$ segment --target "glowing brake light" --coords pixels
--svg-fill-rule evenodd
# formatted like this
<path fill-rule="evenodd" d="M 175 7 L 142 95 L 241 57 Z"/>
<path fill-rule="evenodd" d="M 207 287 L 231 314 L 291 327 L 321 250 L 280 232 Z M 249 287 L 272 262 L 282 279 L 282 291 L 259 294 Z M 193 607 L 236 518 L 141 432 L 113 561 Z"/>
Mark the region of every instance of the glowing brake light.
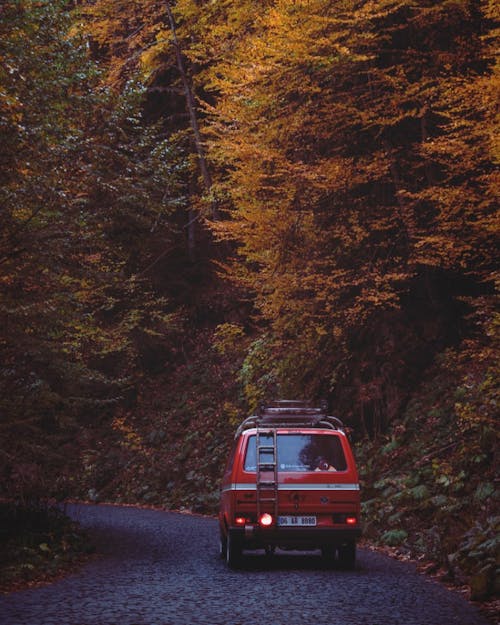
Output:
<path fill-rule="evenodd" d="M 358 522 L 357 521 L 356 517 L 347 517 L 346 519 L 346 523 L 349 525 L 354 525 Z"/>
<path fill-rule="evenodd" d="M 260 516 L 259 522 L 261 526 L 265 527 L 269 527 L 273 523 L 273 519 L 272 515 L 268 513 L 265 513 Z"/>
<path fill-rule="evenodd" d="M 247 520 L 245 517 L 236 517 L 235 520 L 235 524 L 238 525 L 245 525 L 245 524 Z"/>

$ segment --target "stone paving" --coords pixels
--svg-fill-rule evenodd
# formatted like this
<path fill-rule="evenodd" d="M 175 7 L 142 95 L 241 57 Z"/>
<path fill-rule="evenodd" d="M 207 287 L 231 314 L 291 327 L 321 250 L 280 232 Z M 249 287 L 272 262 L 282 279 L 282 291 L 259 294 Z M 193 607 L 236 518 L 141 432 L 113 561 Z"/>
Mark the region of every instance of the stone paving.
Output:
<path fill-rule="evenodd" d="M 68 512 L 90 530 L 101 555 L 72 575 L 51 585 L 13 593 L 0 597 L 0 625 L 489 625 L 483 616 L 459 595 L 418 574 L 414 567 L 369 551 L 361 550 L 355 570 L 347 571 L 326 567 L 318 553 L 305 554 L 277 553 L 273 558 L 252 554 L 247 556 L 241 569 L 232 572 L 219 557 L 217 520 L 168 512 L 102 505 L 68 506 Z"/>

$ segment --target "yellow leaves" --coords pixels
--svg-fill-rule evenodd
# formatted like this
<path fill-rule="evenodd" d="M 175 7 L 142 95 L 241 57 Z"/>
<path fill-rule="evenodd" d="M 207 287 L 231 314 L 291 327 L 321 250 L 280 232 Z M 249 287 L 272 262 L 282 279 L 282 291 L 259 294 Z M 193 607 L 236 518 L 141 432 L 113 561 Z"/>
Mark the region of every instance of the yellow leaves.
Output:
<path fill-rule="evenodd" d="M 457 264 L 457 259 L 460 259 L 469 248 L 469 244 L 457 237 L 450 234 L 434 235 L 428 234 L 423 236 L 414 244 L 415 250 L 415 261 L 424 265 L 431 266 L 452 267 Z"/>
<path fill-rule="evenodd" d="M 162 51 L 155 46 L 150 48 L 141 54 L 140 59 L 142 74 L 146 80 L 155 72 L 158 66 L 158 61 Z"/>
<path fill-rule="evenodd" d="M 8 93 L 3 84 L 4 80 L 0 68 L 0 111 L 6 120 L 7 124 L 12 125 L 17 125 L 21 123 L 23 119 L 23 103 L 17 95 Z M 14 73 L 16 70 L 8 65 L 7 70 L 10 73 Z"/>
<path fill-rule="evenodd" d="M 121 446 L 127 449 L 146 452 L 146 450 L 143 444 L 142 438 L 138 432 L 128 423 L 128 415 L 124 415 L 122 416 L 116 416 L 112 422 L 112 428 L 122 436 L 121 441 Z"/>
<path fill-rule="evenodd" d="M 102 254 L 100 253 L 95 253 L 91 254 L 86 254 L 85 257 L 85 261 L 93 265 L 96 264 L 100 263 L 102 260 Z"/>
<path fill-rule="evenodd" d="M 20 206 L 12 208 L 11 215 L 14 220 L 23 223 L 30 219 L 33 215 L 32 209 L 27 207 Z"/>
<path fill-rule="evenodd" d="M 460 56 L 476 54 L 457 37 L 450 46 L 441 46 L 441 27 L 447 23 L 446 2 L 433 7 L 412 5 L 411 20 L 407 19 L 408 4 L 397 0 L 362 2 L 311 0 L 236 3 L 222 0 L 200 4 L 194 0 L 179 0 L 176 7 L 189 57 L 203 67 L 198 82 L 211 91 L 204 130 L 209 159 L 215 169 L 217 195 L 224 198 L 224 221 L 210 225 L 217 239 L 235 241 L 235 257 L 222 266 L 230 278 L 254 291 L 257 307 L 277 337 L 307 336 L 313 346 L 324 342 L 341 343 L 353 328 L 363 327 L 373 314 L 399 306 L 400 292 L 410 280 L 412 270 L 420 265 L 461 270 L 473 263 L 475 238 L 495 231 L 492 202 L 498 184 L 489 168 L 489 151 L 499 155 L 492 112 L 499 81 L 486 72 L 484 76 L 454 75 L 464 61 Z M 240 338 L 233 328 L 220 328 L 221 336 L 214 339 L 223 351 L 227 341 Z M 430 49 L 419 38 L 420 28 L 425 26 Z"/>
<path fill-rule="evenodd" d="M 156 48 L 155 43 L 159 45 L 159 41 L 162 37 L 164 11 L 154 2 L 143 2 L 139 0 L 98 0 L 81 8 L 82 15 L 86 20 L 81 27 L 84 32 L 106 52 L 107 70 L 106 80 L 111 84 L 128 79 L 141 63 L 147 77 L 157 68 L 155 64 L 160 57 L 162 47 Z"/>
<path fill-rule="evenodd" d="M 155 41 L 146 46 L 140 53 L 140 65 L 143 76 L 146 81 L 164 65 L 166 55 L 171 54 L 172 52 L 172 35 L 171 31 L 161 28 L 156 33 Z"/>
<path fill-rule="evenodd" d="M 213 344 L 216 350 L 222 355 L 230 355 L 238 352 L 243 353 L 244 348 L 246 341 L 244 341 L 245 335 L 243 328 L 240 325 L 232 323 L 224 323 L 217 326 L 214 333 Z"/>

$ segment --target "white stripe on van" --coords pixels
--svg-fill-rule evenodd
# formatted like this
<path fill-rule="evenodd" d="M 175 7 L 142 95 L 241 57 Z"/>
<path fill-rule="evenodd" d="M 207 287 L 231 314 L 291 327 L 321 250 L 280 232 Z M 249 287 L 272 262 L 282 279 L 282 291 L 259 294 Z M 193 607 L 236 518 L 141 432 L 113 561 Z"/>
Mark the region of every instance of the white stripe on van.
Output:
<path fill-rule="evenodd" d="M 284 483 L 282 484 L 278 484 L 278 490 L 283 491 L 306 491 L 329 490 L 356 491 L 360 491 L 359 483 L 335 483 L 301 484 L 295 484 Z M 233 483 L 222 488 L 223 492 L 232 490 L 241 491 L 256 491 L 256 485 L 247 483 Z M 264 489 L 269 491 L 273 487 L 268 487 Z"/>

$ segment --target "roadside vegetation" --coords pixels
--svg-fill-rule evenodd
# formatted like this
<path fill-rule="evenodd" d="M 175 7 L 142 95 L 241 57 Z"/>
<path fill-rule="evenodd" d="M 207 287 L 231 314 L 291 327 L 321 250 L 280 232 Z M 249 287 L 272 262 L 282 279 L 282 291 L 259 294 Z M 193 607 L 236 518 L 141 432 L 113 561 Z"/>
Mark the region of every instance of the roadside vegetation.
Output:
<path fill-rule="evenodd" d="M 9 592 L 33 585 L 50 582 L 68 571 L 74 570 L 92 551 L 91 542 L 79 526 L 73 522 L 64 514 L 64 510 L 51 505 L 21 506 L 3 502 L 0 507 L 0 592 Z"/>
<path fill-rule="evenodd" d="M 473 598 L 486 599 L 498 594 L 498 257 L 498 118 L 497 5 L 487 0 L 392 1 L 331 3 L 326 0 L 213 2 L 146 0 L 4 2 L 0 9 L 0 205 L 3 216 L 0 229 L 0 494 L 5 525 L 0 546 L 8 564 L 1 571 L 7 585 L 69 562 L 87 543 L 55 510 L 68 498 L 143 504 L 214 513 L 219 481 L 236 424 L 266 400 L 278 397 L 324 399 L 352 431 L 361 470 L 367 540 L 429 563 L 454 583 L 469 584 Z"/>
<path fill-rule="evenodd" d="M 374 544 L 392 546 L 398 553 L 425 562 L 424 570 L 437 574 L 442 580 L 460 585 L 470 585 L 472 599 L 480 600 L 499 594 L 497 557 L 500 547 L 500 520 L 496 482 L 498 379 L 497 362 L 493 350 L 484 350 L 482 362 L 473 361 L 452 349 L 445 352 L 428 372 L 419 390 L 410 401 L 401 419 L 395 421 L 389 434 L 375 441 L 361 441 L 358 450 L 364 497 L 365 537 Z"/>

